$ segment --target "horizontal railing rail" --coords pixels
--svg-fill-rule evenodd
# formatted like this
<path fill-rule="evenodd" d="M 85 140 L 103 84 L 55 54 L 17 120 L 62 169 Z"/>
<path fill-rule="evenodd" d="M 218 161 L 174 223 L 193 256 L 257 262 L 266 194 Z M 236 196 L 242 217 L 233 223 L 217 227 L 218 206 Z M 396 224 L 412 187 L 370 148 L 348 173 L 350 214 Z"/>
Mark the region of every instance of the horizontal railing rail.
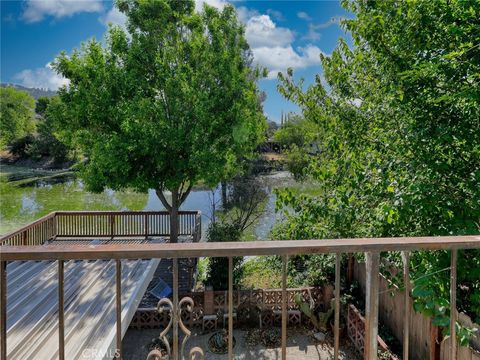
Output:
<path fill-rule="evenodd" d="M 176 360 L 182 358 L 184 342 L 180 350 L 179 345 L 179 329 L 189 337 L 190 333 L 185 327 L 180 316 L 182 304 L 193 304 L 193 300 L 189 298 L 179 299 L 179 259 L 203 257 L 228 257 L 228 359 L 233 359 L 233 258 L 239 256 L 253 256 L 276 255 L 282 257 L 281 326 L 281 358 L 286 360 L 287 322 L 288 301 L 287 294 L 287 271 L 288 257 L 292 255 L 330 253 L 336 254 L 335 273 L 334 360 L 339 358 L 340 284 L 340 266 L 341 253 L 365 252 L 367 273 L 366 290 L 364 359 L 377 360 L 379 274 L 380 252 L 389 251 L 402 251 L 404 261 L 405 303 L 404 359 L 408 360 L 408 351 L 410 298 L 409 255 L 411 251 L 424 250 L 451 250 L 450 285 L 451 320 L 450 325 L 452 339 L 456 339 L 456 284 L 457 254 L 460 249 L 480 249 L 480 236 L 413 237 L 312 240 L 235 242 L 203 243 L 199 242 L 185 243 L 174 243 L 82 245 L 2 246 L 0 264 L 0 281 L 2 285 L 0 290 L 0 327 L 2 359 L 6 358 L 7 279 L 6 274 L 8 261 L 50 260 L 58 261 L 59 317 L 59 357 L 64 360 L 64 308 L 63 304 L 64 284 L 64 262 L 70 260 L 116 259 L 116 287 L 117 357 L 121 358 L 122 327 L 121 322 L 121 277 L 122 259 L 173 258 L 172 270 L 173 278 L 172 300 L 162 299 L 164 305 L 168 305 L 172 319 L 167 329 L 161 333 L 166 334 L 171 327 L 173 334 L 172 358 Z M 452 342 L 450 358 L 457 359 L 456 342 Z M 157 359 L 153 353 L 151 359 Z"/>
<path fill-rule="evenodd" d="M 92 238 L 107 237 L 114 238 L 164 236 L 170 236 L 170 214 L 165 211 L 58 211 L 49 214 L 7 235 L 0 237 L 0 245 L 22 246 L 29 245 L 41 245 L 52 239 L 72 238 Z M 179 236 L 194 235 L 194 241 L 199 241 L 201 234 L 201 214 L 197 211 L 179 211 Z"/>
<path fill-rule="evenodd" d="M 230 242 L 170 243 L 130 244 L 74 245 L 57 245 L 31 246 L 27 248 L 22 246 L 10 246 L 2 249 L 2 258 L 7 261 L 20 260 L 73 260 L 171 258 L 216 257 L 245 256 L 280 255 L 300 255 L 320 253 L 339 253 L 428 250 L 472 249 L 480 247 L 480 235 L 478 236 L 417 237 L 337 239 L 331 240 L 304 240 L 270 241 Z"/>

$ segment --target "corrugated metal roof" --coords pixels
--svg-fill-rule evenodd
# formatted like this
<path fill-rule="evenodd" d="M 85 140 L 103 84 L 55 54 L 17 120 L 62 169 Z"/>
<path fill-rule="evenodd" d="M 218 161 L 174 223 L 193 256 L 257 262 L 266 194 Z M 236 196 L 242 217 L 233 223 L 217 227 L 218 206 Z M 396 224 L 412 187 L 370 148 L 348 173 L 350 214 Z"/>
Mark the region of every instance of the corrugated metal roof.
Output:
<path fill-rule="evenodd" d="M 58 359 L 58 302 L 57 263 L 50 261 L 15 261 L 7 265 L 7 359 Z M 65 299 L 65 359 L 100 358 L 113 358 L 115 343 L 115 261 L 97 260 L 99 261 L 69 261 L 65 263 L 64 295 Z M 159 260 L 123 260 L 122 265 L 122 331 L 125 332 L 157 267 Z"/>

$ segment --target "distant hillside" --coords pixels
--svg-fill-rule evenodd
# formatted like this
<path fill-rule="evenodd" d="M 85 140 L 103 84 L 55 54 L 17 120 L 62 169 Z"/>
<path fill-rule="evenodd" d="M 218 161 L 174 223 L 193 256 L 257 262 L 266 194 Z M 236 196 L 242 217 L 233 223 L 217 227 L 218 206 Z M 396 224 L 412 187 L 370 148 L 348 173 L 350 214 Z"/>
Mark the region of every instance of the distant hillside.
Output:
<path fill-rule="evenodd" d="M 2 83 L 1 86 L 4 87 L 12 87 L 18 90 L 23 91 L 28 93 L 36 99 L 46 96 L 47 97 L 51 97 L 56 95 L 56 92 L 51 90 L 38 88 L 30 88 L 26 87 L 16 84 L 8 84 Z"/>

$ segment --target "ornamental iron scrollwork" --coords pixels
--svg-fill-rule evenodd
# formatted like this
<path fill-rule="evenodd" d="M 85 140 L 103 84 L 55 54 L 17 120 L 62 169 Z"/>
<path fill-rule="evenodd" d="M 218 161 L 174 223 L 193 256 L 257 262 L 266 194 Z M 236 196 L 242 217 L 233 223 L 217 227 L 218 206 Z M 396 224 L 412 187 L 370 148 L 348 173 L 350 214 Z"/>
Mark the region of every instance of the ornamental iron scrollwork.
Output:
<path fill-rule="evenodd" d="M 169 341 L 167 335 L 174 324 L 174 320 L 173 311 L 174 307 L 172 301 L 167 298 L 162 298 L 157 305 L 157 311 L 161 314 L 167 312 L 169 313 L 169 320 L 168 324 L 162 332 L 160 333 L 159 338 L 164 344 L 166 351 L 166 359 L 171 359 L 171 350 Z M 192 298 L 188 297 L 184 297 L 179 301 L 177 311 L 178 326 L 185 335 L 181 344 L 180 359 L 185 360 L 185 347 L 187 342 L 191 335 L 191 331 L 186 327 L 182 320 L 182 311 L 184 310 L 191 313 L 194 307 L 194 302 Z M 203 350 L 199 347 L 193 347 L 189 353 L 189 360 L 203 360 L 205 357 Z M 147 360 L 164 360 L 164 355 L 160 349 L 154 349 L 147 355 Z M 178 341 L 178 339 L 173 339 L 173 341 Z"/>

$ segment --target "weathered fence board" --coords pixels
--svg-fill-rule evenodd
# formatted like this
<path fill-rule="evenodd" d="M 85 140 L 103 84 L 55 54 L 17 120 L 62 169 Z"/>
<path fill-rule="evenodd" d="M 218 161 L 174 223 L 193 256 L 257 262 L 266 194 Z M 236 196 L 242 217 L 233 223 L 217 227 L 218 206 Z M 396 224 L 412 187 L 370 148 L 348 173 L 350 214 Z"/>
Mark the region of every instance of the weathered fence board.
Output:
<path fill-rule="evenodd" d="M 380 321 L 388 326 L 399 341 L 403 343 L 404 305 L 404 295 L 402 290 L 398 289 L 394 291 L 390 288 L 387 279 L 380 274 L 379 299 L 379 317 Z M 413 360 L 421 360 L 430 359 L 435 345 L 432 340 L 432 332 L 437 330 L 432 324 L 430 319 L 416 312 L 410 306 L 410 342 L 409 346 L 410 352 L 410 358 Z M 480 360 L 480 354 L 470 348 L 458 346 L 457 353 L 457 360 Z M 366 276 L 364 263 L 359 263 L 355 261 L 354 274 L 355 278 L 360 284 L 363 292 L 365 292 Z M 447 339 L 440 343 L 440 360 L 450 360 L 449 349 L 450 351 L 450 341 Z M 458 318 L 462 321 L 462 315 Z"/>

